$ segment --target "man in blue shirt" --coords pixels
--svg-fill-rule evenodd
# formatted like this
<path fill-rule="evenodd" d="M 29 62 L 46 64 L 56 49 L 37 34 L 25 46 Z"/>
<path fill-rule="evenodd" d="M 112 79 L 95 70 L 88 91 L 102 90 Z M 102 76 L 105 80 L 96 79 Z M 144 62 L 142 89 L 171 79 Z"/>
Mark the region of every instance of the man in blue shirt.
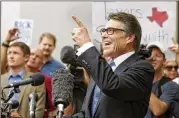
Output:
<path fill-rule="evenodd" d="M 13 75 L 10 71 L 8 74 L 8 83 L 11 84 L 15 82 L 19 82 L 22 81 L 25 73 L 25 70 L 23 70 L 16 75 Z M 18 100 L 19 94 L 20 93 L 15 93 L 12 98 L 12 100 Z M 9 91 L 10 91 L 14 88 L 10 88 Z"/>
<path fill-rule="evenodd" d="M 52 57 L 52 53 L 55 48 L 56 42 L 56 38 L 53 34 L 46 32 L 48 33 L 43 33 L 40 38 L 39 43 L 39 48 L 43 51 L 44 59 L 44 65 L 40 68 L 41 72 L 42 72 L 49 76 L 52 76 L 53 72 L 54 72 L 58 69 L 60 68 L 64 68 L 65 66 L 56 60 Z"/>

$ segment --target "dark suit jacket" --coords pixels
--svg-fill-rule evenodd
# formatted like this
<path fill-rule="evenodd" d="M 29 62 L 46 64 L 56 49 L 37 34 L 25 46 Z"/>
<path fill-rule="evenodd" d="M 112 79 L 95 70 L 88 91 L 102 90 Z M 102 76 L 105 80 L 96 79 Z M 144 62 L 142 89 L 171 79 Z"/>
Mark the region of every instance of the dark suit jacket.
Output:
<path fill-rule="evenodd" d="M 138 54 L 134 54 L 127 59 L 123 62 L 116 68 L 115 72 L 113 72 L 111 68 L 105 60 L 101 57 L 99 53 L 95 47 L 92 47 L 86 51 L 81 55 L 78 58 L 84 68 L 91 74 L 91 78 L 92 78 L 88 86 L 86 97 L 82 108 L 81 112 L 71 117 L 78 118 L 92 118 L 90 112 L 90 106 L 94 85 L 97 84 L 102 92 L 101 95 L 100 99 L 96 107 L 94 118 L 144 118 L 148 108 L 149 100 L 151 92 L 153 77 L 154 79 L 154 70 L 152 65 L 148 62 L 140 58 Z"/>

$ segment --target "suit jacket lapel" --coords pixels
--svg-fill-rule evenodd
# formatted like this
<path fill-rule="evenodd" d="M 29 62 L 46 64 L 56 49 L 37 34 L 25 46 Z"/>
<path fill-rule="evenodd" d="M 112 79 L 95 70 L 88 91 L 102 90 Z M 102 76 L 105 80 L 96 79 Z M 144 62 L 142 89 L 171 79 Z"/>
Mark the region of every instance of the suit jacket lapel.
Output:
<path fill-rule="evenodd" d="M 126 71 L 124 70 L 127 69 L 129 65 L 130 65 L 139 59 L 139 56 L 135 53 L 132 55 L 123 62 L 116 68 L 115 73 L 118 73 Z"/>
<path fill-rule="evenodd" d="M 100 96 L 98 101 L 96 105 L 95 111 L 94 112 L 94 117 L 95 115 L 97 110 L 99 105 L 100 105 L 100 102 L 103 95 L 102 91 L 100 89 Z"/>
<path fill-rule="evenodd" d="M 25 92 L 28 86 L 29 85 L 24 85 L 26 86 L 19 86 L 20 90 L 20 94 L 18 99 L 19 103 L 19 107 L 24 96 L 24 92 Z M 30 72 L 29 74 L 26 70 L 24 74 L 23 80 L 28 79 L 28 78 L 31 74 Z"/>
<path fill-rule="evenodd" d="M 133 53 L 135 54 L 132 55 L 123 62 L 116 68 L 115 73 L 119 73 L 125 71 L 126 68 L 127 70 L 127 67 L 136 61 L 137 61 L 138 57 L 139 58 L 137 54 Z M 96 106 L 94 116 L 95 116 L 97 110 L 100 104 L 101 99 L 103 95 L 101 94 L 103 94 L 101 90 L 100 92 L 100 97 Z M 93 82 L 94 83 L 92 91 L 93 91 L 95 83 L 93 79 L 91 79 Z M 90 94 L 92 94 L 91 92 Z M 90 97 L 91 99 L 91 96 Z"/>
<path fill-rule="evenodd" d="M 88 110 L 87 113 L 89 117 L 91 115 L 90 111 L 90 107 L 91 99 L 95 85 L 95 83 L 93 79 L 91 77 L 89 85 L 87 92 L 88 91 L 86 95 L 86 103 L 87 101 L 86 105 L 88 108 Z"/>

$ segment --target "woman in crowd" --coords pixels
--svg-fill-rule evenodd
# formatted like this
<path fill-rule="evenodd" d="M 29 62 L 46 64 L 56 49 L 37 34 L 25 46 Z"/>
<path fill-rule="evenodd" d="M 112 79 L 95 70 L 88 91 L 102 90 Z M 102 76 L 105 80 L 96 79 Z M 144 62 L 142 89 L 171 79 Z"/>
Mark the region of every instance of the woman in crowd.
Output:
<path fill-rule="evenodd" d="M 178 65 L 176 61 L 174 60 L 168 60 L 167 62 L 166 60 L 164 71 L 165 76 L 173 80 L 174 79 L 178 77 L 179 75 L 178 70 L 177 72 L 178 68 Z"/>

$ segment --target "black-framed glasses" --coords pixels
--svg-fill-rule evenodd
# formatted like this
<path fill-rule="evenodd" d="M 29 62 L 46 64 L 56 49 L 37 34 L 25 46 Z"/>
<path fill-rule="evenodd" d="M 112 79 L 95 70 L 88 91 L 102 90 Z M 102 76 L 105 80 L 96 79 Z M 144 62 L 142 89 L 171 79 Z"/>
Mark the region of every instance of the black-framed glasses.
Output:
<path fill-rule="evenodd" d="M 165 68 L 170 71 L 173 69 L 176 70 L 178 69 L 178 66 L 166 66 Z"/>
<path fill-rule="evenodd" d="M 100 31 L 101 35 L 105 32 L 107 32 L 108 35 L 110 35 L 114 34 L 115 31 L 120 31 L 127 32 L 123 29 L 113 28 L 106 28 L 108 29 L 102 28 Z"/>

